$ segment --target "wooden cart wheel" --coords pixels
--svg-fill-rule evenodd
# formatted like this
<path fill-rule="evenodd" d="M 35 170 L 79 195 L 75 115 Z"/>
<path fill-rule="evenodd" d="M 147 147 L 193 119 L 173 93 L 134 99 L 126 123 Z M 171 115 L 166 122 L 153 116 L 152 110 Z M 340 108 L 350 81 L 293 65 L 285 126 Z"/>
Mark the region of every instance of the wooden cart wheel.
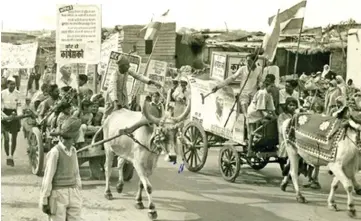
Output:
<path fill-rule="evenodd" d="M 44 149 L 43 144 L 42 135 L 38 127 L 33 127 L 31 131 L 29 132 L 28 137 L 28 155 L 31 168 L 34 175 L 41 176 L 43 171 L 44 157 Z"/>
<path fill-rule="evenodd" d="M 218 161 L 219 159 L 219 168 L 223 178 L 227 181 L 230 182 L 235 182 L 235 181 L 239 174 L 241 163 L 240 157 L 239 154 L 236 149 L 232 146 L 225 146 L 221 150 L 220 149 Z"/>
<path fill-rule="evenodd" d="M 268 163 L 269 161 L 269 157 L 262 158 L 254 157 L 249 157 L 251 158 L 246 158 L 247 163 L 255 170 L 260 170 L 264 168 Z"/>
<path fill-rule="evenodd" d="M 186 144 L 182 144 L 182 153 L 184 162 L 187 169 L 192 172 L 198 172 L 203 168 L 207 158 L 208 152 L 208 143 L 207 136 L 202 126 L 197 122 L 191 121 L 184 127 L 183 134 L 186 140 Z"/>
<path fill-rule="evenodd" d="M 132 179 L 134 172 L 134 168 L 132 163 L 128 161 L 127 160 L 123 167 L 123 175 L 124 181 L 130 181 Z"/>

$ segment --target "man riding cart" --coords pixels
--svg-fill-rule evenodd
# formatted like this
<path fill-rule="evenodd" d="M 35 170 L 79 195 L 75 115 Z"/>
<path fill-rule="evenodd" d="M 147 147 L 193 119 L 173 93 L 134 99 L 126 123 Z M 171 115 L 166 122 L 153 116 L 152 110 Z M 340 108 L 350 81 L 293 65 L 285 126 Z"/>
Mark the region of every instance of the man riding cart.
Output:
<path fill-rule="evenodd" d="M 112 75 L 109 87 L 106 93 L 107 94 L 106 99 L 106 107 L 105 112 L 103 117 L 103 121 L 109 116 L 112 111 L 118 110 L 122 108 L 128 108 L 128 103 L 127 84 L 128 75 L 129 75 L 138 80 L 146 84 L 152 84 L 158 87 L 161 87 L 161 84 L 150 79 L 142 75 L 135 74 L 135 73 L 129 70 L 130 64 L 126 57 L 122 56 L 118 62 L 118 70 Z M 134 130 L 139 126 L 137 125 L 142 125 L 142 122 L 136 122 L 133 127 L 130 128 L 130 130 Z"/>
<path fill-rule="evenodd" d="M 260 118 L 269 118 L 271 119 L 274 114 L 275 110 L 273 99 L 271 95 L 269 89 L 267 92 L 266 88 L 270 88 L 271 85 L 268 80 L 264 82 L 268 83 L 264 86 L 262 81 L 262 68 L 256 65 L 256 61 L 258 60 L 258 55 L 253 54 L 249 54 L 246 56 L 247 62 L 246 66 L 240 67 L 236 73 L 228 78 L 212 89 L 213 93 L 235 81 L 236 79 L 241 78 L 240 83 L 241 89 L 239 93 L 236 98 L 241 110 L 245 117 L 247 121 L 248 140 L 251 141 L 251 136 L 256 128 L 256 121 L 258 122 Z M 248 115 L 258 115 L 257 119 Z M 257 90 L 261 88 L 265 88 L 265 90 Z M 249 141 L 248 147 L 252 145 Z M 245 145 L 245 142 L 242 144 Z"/>

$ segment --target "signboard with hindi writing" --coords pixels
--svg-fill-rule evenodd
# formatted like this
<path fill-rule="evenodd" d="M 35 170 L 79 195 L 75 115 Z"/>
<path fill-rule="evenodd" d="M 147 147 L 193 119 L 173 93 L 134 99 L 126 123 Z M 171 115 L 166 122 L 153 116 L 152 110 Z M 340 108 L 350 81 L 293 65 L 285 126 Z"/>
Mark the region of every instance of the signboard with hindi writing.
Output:
<path fill-rule="evenodd" d="M 237 53 L 237 55 L 227 55 L 227 68 L 226 75 L 225 77 L 227 78 L 232 75 L 235 74 L 240 67 L 245 66 L 247 65 L 247 61 L 246 57 L 247 53 Z M 236 79 L 237 80 L 233 83 L 239 83 L 241 79 L 240 80 L 240 77 Z"/>
<path fill-rule="evenodd" d="M 35 43 L 16 45 L 8 43 L 1 43 L 1 68 L 34 68 L 38 46 L 38 42 L 33 42 Z"/>
<path fill-rule="evenodd" d="M 210 76 L 212 79 L 219 80 L 221 81 L 225 79 L 226 65 L 227 59 L 227 55 L 223 53 L 217 52 L 213 52 L 212 55 L 211 63 Z"/>
<path fill-rule="evenodd" d="M 101 5 L 84 5 L 76 4 L 74 5 L 57 5 L 57 19 L 56 42 L 56 62 L 61 64 L 76 63 L 98 64 L 100 60 L 101 40 Z"/>
<path fill-rule="evenodd" d="M 163 61 L 153 60 L 152 59 L 149 63 L 149 65 L 147 71 L 146 76 L 152 80 L 160 83 L 161 83 L 164 87 L 167 70 L 168 63 Z M 153 85 L 145 85 L 145 91 L 148 92 L 155 92 L 159 90 Z"/>
<path fill-rule="evenodd" d="M 196 78 L 192 78 L 188 81 L 190 82 L 192 98 L 191 101 L 191 111 L 190 115 L 192 120 L 197 121 L 202 125 L 205 130 L 217 135 L 240 143 L 244 142 L 244 115 L 239 114 L 237 118 L 236 109 L 232 112 L 225 127 L 225 124 L 235 101 L 235 97 L 236 93 L 231 86 L 227 86 L 210 95 L 205 99 L 203 105 L 200 93 L 207 94 L 217 85 L 217 82 L 213 80 L 201 80 Z"/>
<path fill-rule="evenodd" d="M 110 81 L 111 76 L 117 72 L 118 68 L 117 61 L 119 61 L 122 56 L 125 56 L 129 60 L 130 66 L 129 70 L 135 73 L 138 73 L 140 68 L 141 61 L 141 57 L 136 55 L 132 55 L 125 53 L 121 53 L 112 51 L 110 55 L 107 71 L 105 73 L 102 80 L 101 89 L 102 91 L 106 91 L 108 88 Z M 127 84 L 127 93 L 130 98 L 131 94 L 134 82 L 134 78 L 132 76 L 128 75 Z"/>
<path fill-rule="evenodd" d="M 98 72 L 100 75 L 104 75 L 105 71 L 106 73 L 108 62 L 109 64 L 109 57 L 111 53 L 111 51 L 115 51 L 118 52 L 119 37 L 119 33 L 116 33 L 113 35 L 108 39 L 103 42 L 101 46 L 101 50 L 100 61 L 98 67 Z"/>
<path fill-rule="evenodd" d="M 223 81 L 224 80 L 230 76 L 236 73 L 239 68 L 246 65 L 246 57 L 248 53 L 240 52 L 213 52 L 212 54 L 211 69 L 211 78 L 217 80 Z M 234 83 L 239 83 L 241 79 L 237 79 Z"/>

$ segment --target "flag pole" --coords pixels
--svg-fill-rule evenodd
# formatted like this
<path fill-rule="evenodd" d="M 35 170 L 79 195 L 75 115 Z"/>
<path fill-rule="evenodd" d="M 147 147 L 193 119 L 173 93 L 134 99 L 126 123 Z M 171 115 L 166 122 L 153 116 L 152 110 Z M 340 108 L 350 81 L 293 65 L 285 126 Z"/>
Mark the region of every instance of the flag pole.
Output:
<path fill-rule="evenodd" d="M 159 38 L 159 35 L 157 35 L 156 39 L 155 39 L 151 54 L 149 55 L 148 59 L 144 73 L 145 74 L 146 74 L 150 63 L 151 59 L 153 55 L 153 53 L 156 47 L 157 42 Z"/>
<path fill-rule="evenodd" d="M 301 38 L 302 33 L 303 29 L 304 20 L 305 16 L 303 16 L 301 24 L 301 26 L 298 37 L 297 49 L 296 54 L 294 66 L 294 75 L 298 74 L 297 73 L 297 67 L 299 55 L 299 50 Z M 305 4 L 305 8 L 306 10 L 306 6 Z M 307 5 L 307 0 L 306 3 Z"/>

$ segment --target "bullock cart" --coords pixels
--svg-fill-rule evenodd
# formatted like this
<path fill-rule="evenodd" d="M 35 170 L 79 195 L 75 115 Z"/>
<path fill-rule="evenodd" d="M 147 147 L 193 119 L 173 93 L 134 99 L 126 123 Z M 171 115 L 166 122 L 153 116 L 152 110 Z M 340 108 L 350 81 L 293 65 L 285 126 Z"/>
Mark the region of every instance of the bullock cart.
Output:
<path fill-rule="evenodd" d="M 50 134 L 50 123 L 45 120 L 41 122 L 37 122 L 34 118 L 29 118 L 23 123 L 24 131 L 26 135 L 28 146 L 28 151 L 27 149 L 31 169 L 33 174 L 39 176 L 43 175 L 45 156 L 57 142 Z M 84 151 L 77 153 L 79 167 L 86 162 L 89 162 L 89 166 L 90 170 L 91 178 L 100 179 L 104 179 L 104 173 L 105 153 L 103 145 L 97 145 L 91 147 Z M 132 178 L 133 174 L 133 167 L 131 163 L 127 162 L 123 168 L 124 176 L 124 180 L 128 181 Z M 94 134 L 85 134 L 85 146 L 91 143 Z M 117 158 L 114 158 L 113 167 L 117 167 Z M 47 120 L 51 113 L 50 113 L 46 118 Z"/>
<path fill-rule="evenodd" d="M 209 94 L 205 100 L 204 97 L 216 86 L 217 82 L 213 80 L 203 80 L 196 78 L 191 78 L 190 83 L 192 96 L 191 99 L 191 108 L 190 121 L 183 127 L 183 140 L 182 151 L 185 167 L 192 172 L 198 172 L 203 168 L 207 158 L 208 150 L 211 147 L 221 147 L 219 154 L 219 165 L 220 171 L 224 179 L 233 183 L 238 175 L 242 164 L 247 164 L 255 170 L 261 170 L 269 163 L 279 163 L 282 170 L 286 162 L 278 157 L 277 153 L 278 137 L 277 123 L 276 119 L 270 121 L 262 125 L 253 132 L 247 145 L 244 141 L 247 136 L 247 129 L 244 115 L 238 111 L 236 99 L 236 89 L 238 85 L 234 87 L 230 86 L 224 88 L 213 94 Z"/>

